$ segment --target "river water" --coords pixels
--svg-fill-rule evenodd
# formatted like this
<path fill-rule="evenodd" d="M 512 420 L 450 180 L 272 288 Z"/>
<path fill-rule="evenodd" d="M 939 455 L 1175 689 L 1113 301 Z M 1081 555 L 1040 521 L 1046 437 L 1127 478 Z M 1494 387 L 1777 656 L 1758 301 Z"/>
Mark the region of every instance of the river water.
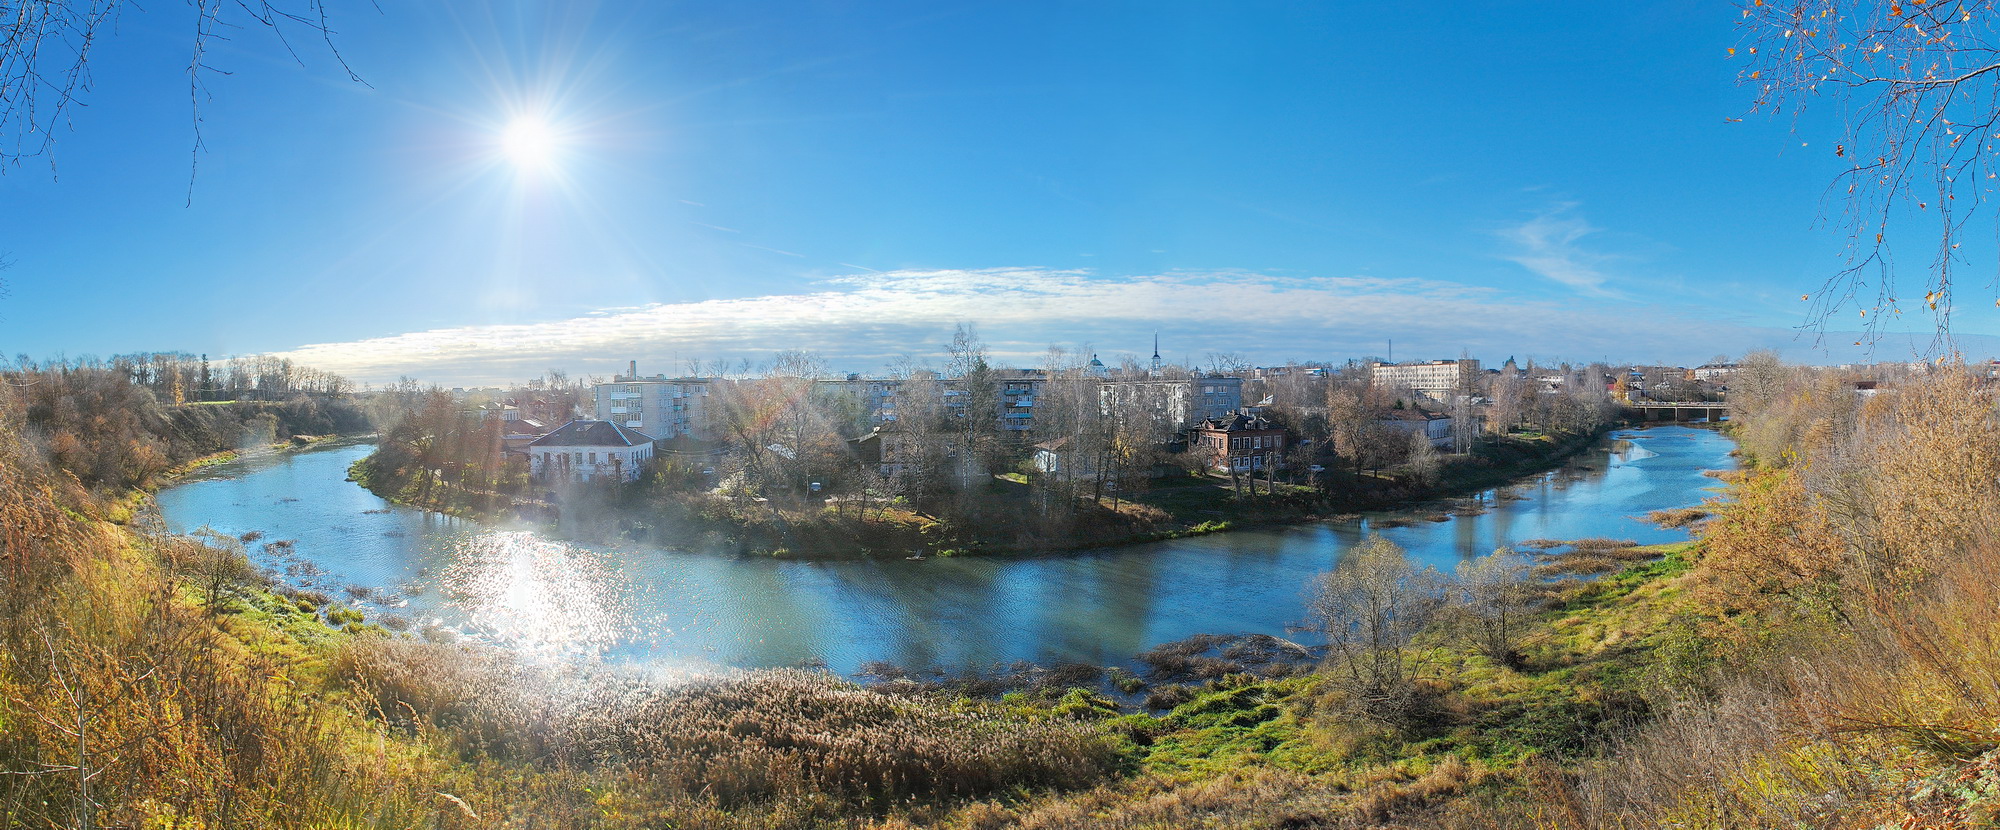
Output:
<path fill-rule="evenodd" d="M 1263 633 L 1309 642 L 1304 608 L 1309 584 L 1368 532 L 1380 532 L 1422 562 L 1448 571 L 1464 560 L 1526 539 L 1610 537 L 1655 544 L 1687 537 L 1640 521 L 1647 511 L 1699 503 L 1716 483 L 1703 470 L 1733 467 L 1729 440 L 1708 429 L 1659 427 L 1620 431 L 1561 470 L 1535 477 L 1484 496 L 1495 505 L 1484 514 L 1384 528 L 1383 521 L 1412 514 L 1375 514 L 1356 521 L 1249 530 L 1075 554 L 1029 558 L 941 558 L 808 562 L 681 552 L 644 547 L 593 547 L 549 539 L 525 528 L 487 525 L 393 505 L 345 479 L 345 469 L 373 446 L 350 444 L 256 458 L 208 468 L 157 494 L 162 515 L 177 533 L 207 528 L 233 538 L 257 530 L 264 537 L 246 546 L 252 561 L 291 585 L 320 590 L 379 619 L 442 628 L 542 657 L 588 656 L 668 671 L 811 665 L 851 674 L 865 661 L 885 660 L 909 667 L 977 668 L 1015 661 L 1124 663 L 1144 648 L 1202 633 Z"/>

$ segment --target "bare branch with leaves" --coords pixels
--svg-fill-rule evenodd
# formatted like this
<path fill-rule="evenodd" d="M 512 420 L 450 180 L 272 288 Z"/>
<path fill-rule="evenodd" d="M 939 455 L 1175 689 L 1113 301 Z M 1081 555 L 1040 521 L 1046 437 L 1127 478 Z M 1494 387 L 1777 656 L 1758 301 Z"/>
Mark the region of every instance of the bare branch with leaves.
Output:
<path fill-rule="evenodd" d="M 1748 60 L 1738 79 L 1756 90 L 1755 108 L 1767 112 L 1797 114 L 1830 99 L 1838 109 L 1843 134 L 1831 152 L 1846 165 L 1829 187 L 1821 221 L 1844 234 L 1843 264 L 1813 293 L 1807 293 L 1809 324 L 1823 340 L 1836 316 L 1854 312 L 1865 334 L 1856 344 L 1873 344 L 1891 323 L 1913 307 L 1932 316 L 1938 351 L 1947 348 L 1960 269 L 1973 264 L 1964 251 L 1974 221 L 2000 178 L 2000 29 L 1994 1 L 1854 0 L 1751 0 L 1741 5 L 1743 42 L 1729 54 Z M 1918 300 L 1908 278 L 1899 273 L 1893 250 L 1900 226 L 1911 220 L 1931 227 L 1923 236 L 1931 249 Z M 2000 260 L 1994 262 L 1996 279 L 1988 285 L 2000 290 Z M 1994 217 L 1993 231 L 2000 236 L 2000 217 Z"/>

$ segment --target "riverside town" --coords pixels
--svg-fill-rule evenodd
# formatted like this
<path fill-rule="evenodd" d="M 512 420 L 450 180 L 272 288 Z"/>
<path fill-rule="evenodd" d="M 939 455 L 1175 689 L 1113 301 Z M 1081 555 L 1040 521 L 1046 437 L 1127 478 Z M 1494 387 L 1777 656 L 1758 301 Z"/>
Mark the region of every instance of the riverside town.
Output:
<path fill-rule="evenodd" d="M 828 2 L 0 0 L 0 830 L 1973 830 L 2000 827 L 2000 294 L 2000 1 L 1708 0 L 1675 4 Z"/>

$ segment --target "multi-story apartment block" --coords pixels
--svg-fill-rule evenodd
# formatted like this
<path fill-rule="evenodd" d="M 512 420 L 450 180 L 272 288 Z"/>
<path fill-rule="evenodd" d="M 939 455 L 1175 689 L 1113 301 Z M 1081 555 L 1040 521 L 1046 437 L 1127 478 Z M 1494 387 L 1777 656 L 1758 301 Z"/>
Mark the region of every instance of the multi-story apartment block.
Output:
<path fill-rule="evenodd" d="M 1190 379 L 1103 379 L 1087 376 L 1076 381 L 1095 387 L 1103 414 L 1139 411 L 1160 414 L 1178 431 L 1206 419 L 1227 416 L 1242 407 L 1243 378 L 1198 375 Z M 1003 432 L 1021 437 L 1035 429 L 1037 404 L 1045 397 L 1050 382 L 1047 372 L 1039 369 L 995 369 L 990 393 L 994 401 L 994 416 Z M 878 426 L 897 421 L 905 382 L 897 379 L 871 379 L 852 374 L 843 380 L 821 381 L 822 389 L 853 398 L 867 420 L 866 426 Z M 972 397 L 961 379 L 944 379 L 938 391 L 947 414 L 955 418 L 965 417 Z"/>
<path fill-rule="evenodd" d="M 864 378 L 857 374 L 849 374 L 845 380 L 819 381 L 822 389 L 838 395 L 847 395 L 855 400 L 869 425 L 877 426 L 896 421 L 899 417 L 898 406 L 903 381 L 896 379 Z"/>
<path fill-rule="evenodd" d="M 1098 388 L 1101 414 L 1109 416 L 1132 412 L 1146 412 L 1165 418 L 1173 429 L 1180 430 L 1205 420 L 1222 418 L 1242 408 L 1243 379 L 1239 377 L 1199 376 L 1183 379 L 1120 379 L 1103 381 Z"/>
<path fill-rule="evenodd" d="M 1371 363 L 1373 385 L 1391 389 L 1407 389 L 1436 400 L 1446 400 L 1460 389 L 1470 388 L 1481 373 L 1479 360 L 1469 359 L 1437 360 L 1395 364 Z"/>
<path fill-rule="evenodd" d="M 1047 373 L 1041 370 L 999 370 L 999 420 L 1002 429 L 1009 432 L 1024 433 L 1033 429 L 1036 402 L 1047 380 Z"/>
<path fill-rule="evenodd" d="M 663 375 L 640 377 L 635 374 L 614 376 L 613 382 L 596 384 L 593 388 L 596 418 L 636 430 L 660 440 L 691 437 L 701 441 L 715 438 L 709 410 L 709 401 L 715 385 L 723 381 L 715 378 L 668 378 Z"/>

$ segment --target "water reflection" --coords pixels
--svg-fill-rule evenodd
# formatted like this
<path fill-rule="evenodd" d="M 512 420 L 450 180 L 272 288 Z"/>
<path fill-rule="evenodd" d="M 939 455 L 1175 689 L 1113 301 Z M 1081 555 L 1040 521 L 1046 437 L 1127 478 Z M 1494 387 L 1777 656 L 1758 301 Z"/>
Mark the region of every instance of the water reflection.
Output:
<path fill-rule="evenodd" d="M 1485 512 L 1387 528 L 1382 521 L 1413 516 L 1372 515 L 1353 522 L 1237 532 L 1071 556 L 1001 560 L 976 558 L 891 559 L 819 563 L 573 545 L 518 527 L 493 527 L 389 505 L 344 479 L 344 469 L 371 449 L 365 445 L 342 446 L 215 467 L 158 495 L 163 513 L 177 531 L 206 525 L 231 536 L 257 530 L 290 546 L 251 545 L 253 561 L 286 575 L 285 580 L 344 599 L 349 585 L 374 591 L 364 606 L 463 631 L 541 657 L 599 657 L 676 669 L 823 664 L 850 673 L 867 660 L 887 660 L 913 667 L 983 667 L 1017 660 L 1119 662 L 1152 645 L 1201 633 L 1260 633 L 1303 638 L 1305 586 L 1369 531 L 1379 531 L 1424 563 L 1450 571 L 1460 562 L 1527 539 L 1606 536 L 1652 543 L 1685 537 L 1638 521 L 1648 511 L 1698 502 L 1713 483 L 1702 470 L 1729 466 L 1729 442 L 1710 431 L 1662 426 L 1610 442 L 1562 470 L 1483 496 Z"/>

